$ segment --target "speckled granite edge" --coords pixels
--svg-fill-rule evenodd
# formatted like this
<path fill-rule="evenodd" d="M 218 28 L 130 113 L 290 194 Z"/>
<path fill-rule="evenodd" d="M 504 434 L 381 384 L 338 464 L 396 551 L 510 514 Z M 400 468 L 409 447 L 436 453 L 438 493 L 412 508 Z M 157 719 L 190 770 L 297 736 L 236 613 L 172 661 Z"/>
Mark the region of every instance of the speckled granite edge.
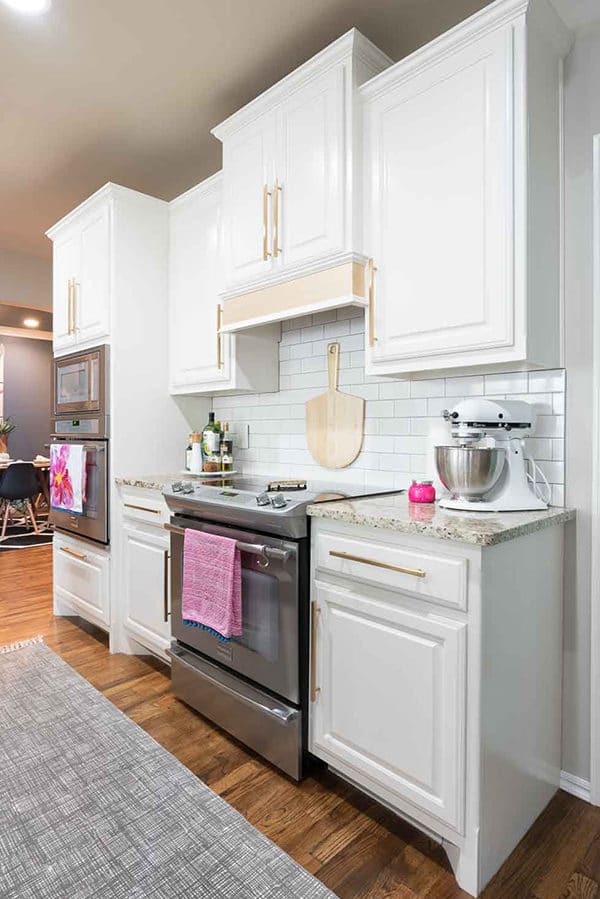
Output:
<path fill-rule="evenodd" d="M 165 486 L 173 481 L 181 479 L 181 475 L 173 474 L 165 475 L 151 475 L 132 477 L 121 477 L 115 478 L 115 484 L 120 487 L 130 487 L 153 490 L 162 492 Z"/>
<path fill-rule="evenodd" d="M 315 518 L 340 521 L 354 525 L 389 530 L 410 535 L 431 537 L 443 540 L 482 546 L 490 546 L 557 525 L 561 525 L 575 518 L 575 510 L 552 507 L 546 511 L 536 512 L 493 513 L 475 513 L 471 515 L 440 509 L 437 505 L 433 508 L 431 520 L 416 520 L 410 517 L 410 505 L 405 498 L 395 505 L 390 505 L 390 500 L 377 498 L 308 505 L 308 515 Z"/>

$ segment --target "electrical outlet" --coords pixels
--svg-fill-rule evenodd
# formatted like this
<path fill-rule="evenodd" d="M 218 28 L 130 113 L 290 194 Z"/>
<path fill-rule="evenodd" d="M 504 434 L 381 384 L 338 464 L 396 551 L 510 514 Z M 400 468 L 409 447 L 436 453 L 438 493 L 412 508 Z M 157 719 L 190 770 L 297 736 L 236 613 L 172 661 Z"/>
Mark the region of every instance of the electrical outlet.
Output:
<path fill-rule="evenodd" d="M 244 450 L 249 448 L 249 424 L 238 424 L 232 432 L 233 448 L 236 449 L 240 449 Z"/>

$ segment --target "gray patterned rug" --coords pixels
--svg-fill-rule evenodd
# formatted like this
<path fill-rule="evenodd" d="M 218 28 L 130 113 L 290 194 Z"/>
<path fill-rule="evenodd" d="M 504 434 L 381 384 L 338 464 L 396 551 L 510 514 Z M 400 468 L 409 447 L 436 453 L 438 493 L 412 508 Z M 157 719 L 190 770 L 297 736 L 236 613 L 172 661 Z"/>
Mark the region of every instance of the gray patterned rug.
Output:
<path fill-rule="evenodd" d="M 4 899 L 230 899 L 330 899 L 334 895 L 278 848 L 41 642 L 0 650 L 0 896 Z"/>

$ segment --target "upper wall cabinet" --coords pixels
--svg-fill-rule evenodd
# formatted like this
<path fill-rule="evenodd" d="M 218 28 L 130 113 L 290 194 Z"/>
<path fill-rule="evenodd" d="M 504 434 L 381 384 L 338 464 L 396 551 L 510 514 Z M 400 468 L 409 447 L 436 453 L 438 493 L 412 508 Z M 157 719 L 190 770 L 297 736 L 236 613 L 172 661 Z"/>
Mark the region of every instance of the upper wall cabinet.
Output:
<path fill-rule="evenodd" d="M 113 341 L 115 328 L 119 326 L 121 338 L 125 333 L 132 339 L 141 332 L 132 328 L 131 321 L 139 322 L 139 308 L 148 309 L 148 288 L 142 276 L 165 254 L 164 272 L 166 277 L 166 232 L 167 204 L 163 201 L 109 182 L 50 229 L 46 234 L 53 242 L 53 281 L 54 353 L 60 354 Z"/>
<path fill-rule="evenodd" d="M 554 367 L 560 365 L 560 59 L 568 47 L 568 34 L 546 1 L 499 0 L 361 87 L 365 135 L 365 249 L 370 258 L 370 298 L 367 370 L 370 375 L 396 375 L 414 372 L 480 366 Z"/>
<path fill-rule="evenodd" d="M 356 87 L 391 64 L 389 59 L 354 29 L 212 131 L 223 142 L 224 330 L 232 331 L 342 305 L 366 303 L 360 217 L 360 182 L 354 175 L 360 171 L 361 134 Z"/>
<path fill-rule="evenodd" d="M 110 260 L 111 200 L 107 195 L 98 200 L 79 208 L 78 215 L 66 223 L 55 226 L 48 234 L 54 241 L 53 260 L 54 351 L 59 351 L 95 343 L 109 336 L 110 302 Z"/>
<path fill-rule="evenodd" d="M 211 394 L 237 390 L 263 392 L 276 390 L 278 383 L 278 335 L 273 326 L 258 328 L 246 334 L 232 335 L 221 333 L 222 310 L 219 297 L 223 275 L 221 240 L 222 176 L 218 173 L 171 202 L 169 213 L 169 386 L 170 394 Z"/>

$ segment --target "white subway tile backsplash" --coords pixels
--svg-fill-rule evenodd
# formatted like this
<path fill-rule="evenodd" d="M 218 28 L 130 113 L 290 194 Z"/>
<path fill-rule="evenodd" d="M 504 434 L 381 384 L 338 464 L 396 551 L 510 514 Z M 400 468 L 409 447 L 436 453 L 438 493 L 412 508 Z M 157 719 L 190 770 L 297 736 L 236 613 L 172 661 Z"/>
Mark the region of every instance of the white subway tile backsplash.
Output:
<path fill-rule="evenodd" d="M 379 395 L 381 399 L 395 399 L 408 398 L 410 395 L 410 382 L 406 381 L 390 381 L 379 385 Z"/>
<path fill-rule="evenodd" d="M 504 372 L 485 375 L 409 380 L 364 376 L 364 310 L 356 306 L 297 318 L 283 323 L 280 348 L 280 392 L 255 395 L 242 394 L 213 397 L 213 407 L 218 419 L 229 421 L 232 432 L 247 422 L 250 433 L 250 449 L 236 452 L 237 465 L 246 473 L 262 477 L 295 476 L 338 483 L 369 484 L 397 489 L 409 487 L 412 478 L 433 477 L 433 472 L 427 470 L 429 438 L 433 426 L 439 424 L 441 412 L 468 397 L 484 396 L 489 399 L 520 399 L 534 404 L 538 414 L 535 436 L 526 440 L 528 451 L 540 466 L 551 484 L 553 504 L 564 505 L 564 371 Z M 305 402 L 323 391 L 327 384 L 327 345 L 333 341 L 341 343 L 339 388 L 366 399 L 366 412 L 363 447 L 356 461 L 345 470 L 324 470 L 317 465 L 306 447 Z"/>
<path fill-rule="evenodd" d="M 503 394 L 507 395 L 517 393 L 524 393 L 528 391 L 528 376 L 527 372 L 510 372 L 504 373 L 486 375 L 484 379 L 485 395 L 498 395 Z"/>
<path fill-rule="evenodd" d="M 463 396 L 481 396 L 484 392 L 484 381 L 483 376 L 466 376 L 462 377 L 452 377 L 446 379 L 446 392 L 448 395 Z"/>
<path fill-rule="evenodd" d="M 548 371 L 535 371 L 529 373 L 529 393 L 560 392 L 564 391 L 564 370 L 550 370 Z"/>
<path fill-rule="evenodd" d="M 400 382 L 406 384 L 410 392 L 410 396 L 414 398 L 437 397 L 445 397 L 446 383 L 444 379 L 432 379 L 430 380 L 417 380 L 410 382 Z"/>

